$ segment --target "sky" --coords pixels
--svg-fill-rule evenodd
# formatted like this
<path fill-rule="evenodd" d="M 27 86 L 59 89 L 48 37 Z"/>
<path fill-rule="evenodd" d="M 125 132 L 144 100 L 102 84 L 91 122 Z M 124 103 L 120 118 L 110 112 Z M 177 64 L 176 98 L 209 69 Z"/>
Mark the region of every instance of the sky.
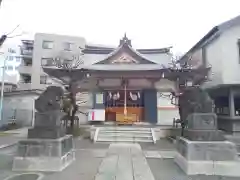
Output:
<path fill-rule="evenodd" d="M 213 27 L 240 14 L 240 0 L 3 0 L 0 10 L 0 33 L 4 33 L 9 32 L 19 24 L 19 28 L 11 35 L 17 35 L 24 32 L 24 36 L 13 38 L 10 41 L 15 41 L 20 38 L 32 38 L 34 33 L 38 32 L 68 35 L 85 37 L 88 43 L 104 44 L 112 46 L 117 46 L 125 31 L 129 39 L 131 39 L 134 48 L 159 48 L 173 46 L 174 53 L 183 53 L 188 50 Z"/>

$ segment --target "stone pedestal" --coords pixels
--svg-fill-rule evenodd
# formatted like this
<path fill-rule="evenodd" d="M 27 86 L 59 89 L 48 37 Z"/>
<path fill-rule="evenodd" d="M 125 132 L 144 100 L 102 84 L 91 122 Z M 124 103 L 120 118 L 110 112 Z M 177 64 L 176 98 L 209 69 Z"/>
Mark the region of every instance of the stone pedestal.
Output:
<path fill-rule="evenodd" d="M 63 137 L 66 133 L 66 132 L 65 128 L 61 127 L 61 119 L 64 115 L 66 113 L 61 112 L 58 110 L 53 110 L 55 111 L 50 111 L 42 113 L 38 112 L 35 113 L 35 121 L 34 128 L 28 130 L 28 138 L 33 139 L 33 138 L 50 139 L 55 139 Z"/>
<path fill-rule="evenodd" d="M 73 149 L 73 139 L 72 135 L 64 135 L 66 136 L 56 139 L 28 139 L 20 141 L 19 140 L 17 154 L 14 159 L 13 166 L 13 171 L 47 171 L 45 172 L 52 171 L 61 171 L 69 165 L 75 160 L 75 153 Z"/>
<path fill-rule="evenodd" d="M 240 168 L 240 162 L 238 159 L 236 147 L 234 143 L 227 141 L 191 141 L 181 137 L 177 139 L 177 150 L 178 152 L 174 160 L 185 173 L 189 175 L 195 175 L 199 174 L 210 175 L 233 176 L 239 177 L 240 175 L 239 166 Z"/>
<path fill-rule="evenodd" d="M 235 176 L 239 177 L 240 175 L 239 166 L 240 168 L 240 162 L 238 158 L 236 146 L 235 144 L 229 141 L 225 141 L 225 139 L 222 131 L 217 130 L 217 118 L 215 113 L 195 113 L 188 116 L 187 129 L 184 130 L 183 137 L 179 137 L 176 144 L 177 146 L 177 154 L 175 158 L 175 161 L 186 174 L 191 175 L 195 175 L 199 174 L 210 175 Z"/>
<path fill-rule="evenodd" d="M 17 154 L 14 158 L 12 171 L 61 171 L 73 162 L 75 158 L 75 154 L 73 148 L 73 137 L 70 135 L 65 135 L 65 128 L 61 126 L 61 119 L 65 114 L 62 110 L 62 100 L 64 93 L 63 88 L 54 86 L 49 86 L 39 97 L 35 102 L 35 108 L 37 111 L 35 114 L 35 123 L 33 128 L 28 130 L 28 139 L 19 141 Z"/>

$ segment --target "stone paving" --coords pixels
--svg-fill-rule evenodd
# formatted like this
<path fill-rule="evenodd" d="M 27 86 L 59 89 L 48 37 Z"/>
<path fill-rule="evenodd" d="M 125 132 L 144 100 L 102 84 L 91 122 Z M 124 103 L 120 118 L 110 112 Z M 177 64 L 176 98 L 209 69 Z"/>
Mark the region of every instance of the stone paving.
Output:
<path fill-rule="evenodd" d="M 149 167 L 139 144 L 126 144 L 118 143 L 116 144 L 111 144 L 108 151 L 106 156 L 103 160 L 100 166 L 97 174 L 95 178 L 95 180 L 154 180 L 153 174 L 152 173 Z"/>
<path fill-rule="evenodd" d="M 173 159 L 176 152 L 168 143 L 167 141 L 158 142 L 157 147 L 164 144 L 165 145 L 167 144 L 168 148 L 154 148 L 154 145 L 148 145 L 151 147 L 147 147 L 147 144 L 117 144 L 94 144 L 87 140 L 75 140 L 76 154 L 76 161 L 71 164 L 71 165 L 61 172 L 51 173 L 43 173 L 44 175 L 43 180 L 64 180 L 68 179 L 75 180 L 112 180 L 110 179 L 119 180 L 137 180 L 239 180 L 240 178 L 236 178 L 215 176 L 206 176 L 202 175 L 194 176 L 188 176 L 174 163 Z M 13 148 L 9 150 L 0 151 L 0 180 L 4 180 L 11 175 L 22 173 L 20 172 L 11 172 L 12 163 L 12 159 L 14 152 Z M 15 179 L 18 180 L 24 180 L 22 179 Z"/>

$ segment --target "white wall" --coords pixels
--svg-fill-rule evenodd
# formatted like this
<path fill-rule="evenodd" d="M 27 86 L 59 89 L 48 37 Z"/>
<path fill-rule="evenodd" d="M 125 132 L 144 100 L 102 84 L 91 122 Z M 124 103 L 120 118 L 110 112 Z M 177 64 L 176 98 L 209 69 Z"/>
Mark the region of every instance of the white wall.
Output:
<path fill-rule="evenodd" d="M 167 91 L 175 91 L 176 89 L 176 83 L 173 81 L 171 81 L 166 79 L 162 79 L 158 81 L 155 83 L 155 88 L 158 90 L 163 92 L 165 91 L 169 92 Z"/>
<path fill-rule="evenodd" d="M 212 66 L 212 68 L 210 76 L 211 81 L 205 83 L 203 87 L 207 88 L 223 84 L 239 84 L 240 82 L 240 65 L 239 48 L 237 43 L 240 38 L 240 26 L 235 27 L 231 28 L 223 33 L 216 39 L 212 42 L 206 46 L 206 53 L 207 63 Z"/>
<path fill-rule="evenodd" d="M 240 38 L 240 25 L 236 27 L 234 27 L 230 29 L 221 35 L 223 36 L 220 37 L 221 49 L 221 56 L 223 71 L 222 70 L 223 76 L 223 83 L 226 84 L 239 84 L 240 82 L 240 65 L 239 48 L 237 43 Z"/>
<path fill-rule="evenodd" d="M 16 113 L 16 117 L 17 123 L 19 123 L 25 126 L 31 126 L 34 120 L 34 110 L 35 112 L 34 103 L 35 99 L 39 96 L 37 95 L 30 94 L 28 95 L 19 95 L 5 96 L 4 99 L 4 107 L 3 105 L 4 113 L 3 111 L 4 117 L 5 119 L 9 119 L 13 114 L 12 115 L 13 111 L 11 110 L 17 110 Z"/>
<path fill-rule="evenodd" d="M 206 63 L 211 66 L 211 70 L 209 74 L 209 79 L 211 80 L 207 82 L 202 86 L 205 88 L 210 88 L 223 83 L 223 72 L 225 69 L 224 67 L 222 55 L 223 55 L 222 46 L 222 42 L 220 38 L 217 38 L 205 47 L 206 49 Z"/>
<path fill-rule="evenodd" d="M 160 95 L 164 94 L 162 95 L 168 95 L 171 93 L 167 92 L 158 92 L 157 95 L 157 99 L 158 117 L 158 124 L 163 125 L 172 125 L 173 123 L 173 119 L 175 118 L 179 118 L 179 112 L 178 107 L 174 105 L 171 103 L 171 99 L 167 97 L 163 96 Z"/>

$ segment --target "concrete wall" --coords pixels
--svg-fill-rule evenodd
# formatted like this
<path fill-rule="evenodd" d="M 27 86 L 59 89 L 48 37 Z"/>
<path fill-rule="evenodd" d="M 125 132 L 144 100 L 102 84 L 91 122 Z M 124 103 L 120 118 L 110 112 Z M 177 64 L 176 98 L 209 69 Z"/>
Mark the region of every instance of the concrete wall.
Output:
<path fill-rule="evenodd" d="M 239 84 L 240 82 L 240 59 L 239 52 L 238 41 L 240 38 L 240 26 L 236 26 L 228 30 L 222 34 L 220 38 L 221 50 L 221 58 L 223 70 L 222 72 L 223 78 L 223 83 L 226 84 Z"/>
<path fill-rule="evenodd" d="M 172 104 L 171 101 L 170 97 L 168 97 L 170 94 L 170 92 L 158 92 L 157 95 L 157 101 L 158 119 L 158 124 L 163 125 L 173 125 L 173 119 L 175 118 L 179 118 L 179 112 L 178 107 Z"/>
<path fill-rule="evenodd" d="M 32 126 L 32 124 L 34 120 L 34 110 L 35 112 L 34 105 L 34 100 L 39 96 L 37 95 L 30 94 L 28 95 L 20 95 L 6 96 L 4 97 L 3 110 L 3 122 L 0 124 L 4 123 L 8 123 L 7 122 L 15 117 L 18 124 L 25 126 Z"/>
<path fill-rule="evenodd" d="M 223 55 L 221 40 L 220 38 L 217 38 L 205 47 L 206 51 L 206 59 L 207 65 L 210 65 L 211 67 L 211 72 L 209 73 L 209 77 L 210 81 L 206 82 L 203 86 L 203 87 L 208 88 L 210 88 L 223 83 L 223 64 L 222 53 Z"/>
<path fill-rule="evenodd" d="M 226 84 L 239 84 L 240 82 L 240 59 L 239 54 L 238 39 L 240 39 L 240 26 L 235 27 L 231 28 L 223 33 L 204 48 L 206 48 L 206 60 L 208 64 L 212 66 L 212 71 L 210 77 L 211 81 L 208 82 L 204 84 L 204 87 L 209 88 L 217 85 Z"/>
<path fill-rule="evenodd" d="M 76 99 L 77 97 L 77 103 L 79 107 L 79 110 L 83 113 L 77 112 L 76 114 L 79 118 L 79 123 L 81 124 L 85 124 L 88 120 L 88 119 L 87 115 L 83 114 L 84 113 L 86 113 L 90 110 L 88 109 L 92 109 L 93 105 L 93 93 L 91 92 L 82 92 L 78 94 L 77 93 Z"/>
<path fill-rule="evenodd" d="M 79 46 L 80 47 L 84 48 L 86 43 L 84 38 L 80 37 L 75 37 L 59 35 L 49 34 L 37 33 L 35 36 L 34 40 L 34 44 L 33 61 L 32 68 L 35 72 L 32 72 L 32 85 L 31 85 L 33 89 L 45 88 L 47 86 L 44 84 L 40 84 L 40 75 L 43 75 L 44 73 L 42 69 L 41 63 L 41 59 L 44 58 L 52 58 L 61 55 L 66 56 L 64 55 L 80 54 L 81 50 L 80 52 Z M 53 41 L 54 43 L 53 48 L 51 49 L 43 49 L 42 46 L 43 41 Z M 73 47 L 72 51 L 68 52 L 64 52 L 63 43 L 66 43 L 64 42 L 73 43 Z"/>

